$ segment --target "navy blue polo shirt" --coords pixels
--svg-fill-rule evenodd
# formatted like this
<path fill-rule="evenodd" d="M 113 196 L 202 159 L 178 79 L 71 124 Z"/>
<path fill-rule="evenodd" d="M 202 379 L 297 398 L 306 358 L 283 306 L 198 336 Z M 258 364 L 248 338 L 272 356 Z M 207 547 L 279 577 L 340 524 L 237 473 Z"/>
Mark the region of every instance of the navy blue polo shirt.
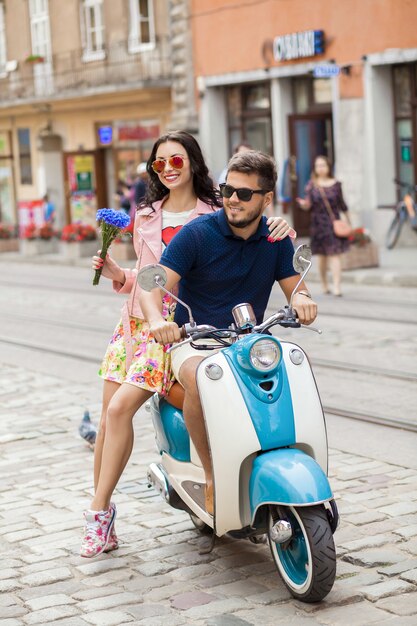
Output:
<path fill-rule="evenodd" d="M 290 237 L 273 243 L 266 241 L 269 234 L 266 217 L 262 217 L 256 232 L 246 240 L 233 234 L 229 226 L 223 209 L 213 213 L 202 216 L 186 224 L 170 243 L 161 257 L 161 264 L 171 269 L 180 275 L 179 298 L 183 300 L 190 306 L 197 324 L 210 324 L 218 328 L 227 328 L 233 321 L 232 308 L 239 303 L 249 302 L 253 307 L 258 323 L 263 320 L 264 314 L 274 282 L 297 274 L 292 264 L 294 250 Z M 177 304 L 175 320 L 180 326 L 189 321 L 187 311 L 182 305 Z"/>

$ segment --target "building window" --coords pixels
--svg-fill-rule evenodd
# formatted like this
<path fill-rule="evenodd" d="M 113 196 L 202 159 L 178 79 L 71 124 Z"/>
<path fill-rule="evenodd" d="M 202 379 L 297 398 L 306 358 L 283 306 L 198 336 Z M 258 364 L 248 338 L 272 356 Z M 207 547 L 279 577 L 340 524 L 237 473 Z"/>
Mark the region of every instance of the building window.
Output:
<path fill-rule="evenodd" d="M 4 14 L 4 3 L 0 1 L 0 76 L 5 74 L 5 70 L 7 61 L 6 44 L 6 34 Z"/>
<path fill-rule="evenodd" d="M 153 11 L 153 0 L 129 0 L 130 12 L 130 29 L 128 47 L 131 53 L 153 48 L 155 44 L 154 16 Z"/>
<path fill-rule="evenodd" d="M 20 172 L 20 183 L 23 185 L 29 185 L 33 184 L 32 171 L 30 136 L 30 130 L 26 128 L 18 129 L 19 162 Z"/>
<path fill-rule="evenodd" d="M 417 178 L 417 160 L 416 156 L 417 144 L 413 119 L 417 119 L 417 64 L 406 64 L 393 67 L 393 82 L 394 104 L 397 177 L 399 180 L 412 186 L 416 184 Z M 397 190 L 400 197 L 404 192 L 404 187 Z"/>
<path fill-rule="evenodd" d="M 103 0 L 84 0 L 81 9 L 81 25 L 84 43 L 83 61 L 93 61 L 105 59 L 104 40 Z"/>
<path fill-rule="evenodd" d="M 261 150 L 269 154 L 273 154 L 272 139 L 272 127 L 270 107 L 270 92 L 269 83 L 255 83 L 257 84 L 233 86 L 227 88 L 226 93 L 229 129 L 229 150 L 231 155 L 237 145 L 243 142 L 248 144 L 255 149 Z"/>
<path fill-rule="evenodd" d="M 326 110 L 330 108 L 332 101 L 332 83 L 330 79 L 326 78 L 314 78 L 306 76 L 298 77 L 292 79 L 294 110 L 296 114 L 304 114 Z"/>
<path fill-rule="evenodd" d="M 32 54 L 41 56 L 50 61 L 51 53 L 50 32 L 49 25 L 48 0 L 30 0 L 29 4 L 32 44 Z"/>

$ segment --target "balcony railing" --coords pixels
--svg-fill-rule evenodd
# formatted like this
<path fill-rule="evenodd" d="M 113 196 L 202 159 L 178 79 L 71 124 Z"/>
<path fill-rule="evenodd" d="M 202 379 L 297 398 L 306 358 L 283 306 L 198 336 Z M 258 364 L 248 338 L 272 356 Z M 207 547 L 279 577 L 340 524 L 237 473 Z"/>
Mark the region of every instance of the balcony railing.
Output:
<path fill-rule="evenodd" d="M 106 88 L 148 86 L 169 84 L 171 77 L 170 48 L 168 38 L 159 38 L 153 48 L 129 54 L 127 41 L 114 43 L 104 49 L 104 58 L 100 60 L 87 60 L 86 51 L 82 49 L 52 55 L 51 59 L 20 60 L 16 70 L 9 73 L 6 78 L 0 79 L 0 106 L 27 101 L 65 96 L 69 97 L 93 94 Z"/>

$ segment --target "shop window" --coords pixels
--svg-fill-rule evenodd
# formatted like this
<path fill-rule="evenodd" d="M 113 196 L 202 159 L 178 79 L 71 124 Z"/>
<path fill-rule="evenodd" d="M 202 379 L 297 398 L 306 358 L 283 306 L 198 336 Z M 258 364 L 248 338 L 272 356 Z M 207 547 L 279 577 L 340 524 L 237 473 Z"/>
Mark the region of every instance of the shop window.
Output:
<path fill-rule="evenodd" d="M 134 53 L 153 48 L 155 44 L 154 15 L 153 10 L 153 0 L 129 0 L 130 14 L 130 29 L 128 46 L 129 52 Z"/>
<path fill-rule="evenodd" d="M 317 78 L 313 80 L 313 99 L 315 104 L 331 104 L 332 100 L 332 83 L 330 79 L 323 79 Z"/>
<path fill-rule="evenodd" d="M 403 119 L 401 120 L 397 120 L 396 125 L 397 160 L 398 164 L 398 177 L 402 182 L 414 185 L 413 145 L 413 136 L 411 119 Z"/>
<path fill-rule="evenodd" d="M 263 84 L 262 85 L 258 85 L 246 87 L 244 91 L 245 97 L 245 108 L 249 110 L 255 110 L 270 109 L 270 102 L 269 85 Z"/>
<path fill-rule="evenodd" d="M 84 0 L 81 9 L 81 24 L 84 42 L 83 61 L 95 61 L 105 59 L 104 40 L 103 0 Z"/>
<path fill-rule="evenodd" d="M 332 100 L 332 84 L 330 79 L 313 78 L 308 76 L 298 77 L 293 79 L 293 97 L 295 114 L 304 114 L 327 109 L 331 106 Z"/>
<path fill-rule="evenodd" d="M 5 69 L 7 60 L 6 45 L 6 35 L 5 24 L 4 7 L 4 3 L 0 1 L 0 76 L 5 75 Z"/>
<path fill-rule="evenodd" d="M 229 140 L 229 150 L 231 155 L 238 143 L 246 142 L 254 148 L 272 154 L 272 128 L 270 106 L 270 90 L 269 83 L 255 83 L 257 84 L 232 86 L 226 89 L 226 100 L 228 112 Z"/>
<path fill-rule="evenodd" d="M 413 127 L 413 114 L 417 121 L 417 64 L 404 64 L 393 67 L 393 81 L 396 149 L 397 178 L 403 182 L 413 185 L 417 179 L 416 174 L 415 144 L 416 140 Z M 398 193 L 403 193 L 403 188 Z"/>
<path fill-rule="evenodd" d="M 400 66 L 394 67 L 394 92 L 396 115 L 398 117 L 411 117 L 411 79 L 409 65 Z"/>
<path fill-rule="evenodd" d="M 32 169 L 30 135 L 30 130 L 26 128 L 18 129 L 18 145 L 19 157 L 20 179 L 20 183 L 23 185 L 29 185 L 33 184 Z"/>

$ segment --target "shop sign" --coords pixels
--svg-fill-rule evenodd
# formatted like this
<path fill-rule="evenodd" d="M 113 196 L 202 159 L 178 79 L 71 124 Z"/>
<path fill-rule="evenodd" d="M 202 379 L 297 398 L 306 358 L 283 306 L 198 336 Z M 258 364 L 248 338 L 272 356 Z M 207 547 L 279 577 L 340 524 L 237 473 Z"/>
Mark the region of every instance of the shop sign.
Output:
<path fill-rule="evenodd" d="M 92 191 L 94 183 L 93 177 L 94 167 L 94 160 L 92 155 L 77 155 L 68 157 L 67 164 L 69 183 L 71 191 Z"/>
<path fill-rule="evenodd" d="M 313 74 L 314 78 L 329 78 L 340 75 L 340 67 L 335 64 L 326 64 L 324 65 L 318 65 L 314 67 Z"/>
<path fill-rule="evenodd" d="M 45 202 L 42 200 L 34 200 L 30 201 L 19 201 L 18 206 L 18 211 L 19 233 L 21 237 L 26 227 L 32 224 L 36 225 L 37 227 L 41 227 L 45 224 L 44 211 Z"/>
<path fill-rule="evenodd" d="M 97 204 L 97 199 L 95 193 L 86 191 L 78 191 L 71 194 L 70 203 L 71 221 L 77 223 L 82 222 L 93 226 L 97 226 L 96 218 Z"/>
<path fill-rule="evenodd" d="M 319 55 L 324 53 L 324 30 L 308 30 L 275 37 L 273 45 L 274 57 L 276 61 L 285 61 Z"/>
<path fill-rule="evenodd" d="M 98 133 L 99 141 L 100 145 L 108 145 L 112 144 L 113 136 L 113 130 L 112 126 L 108 125 L 104 125 L 106 126 L 99 126 L 98 129 Z"/>
<path fill-rule="evenodd" d="M 412 161 L 412 143 L 411 139 L 404 138 L 400 140 L 401 161 L 405 163 L 411 163 Z"/>
<path fill-rule="evenodd" d="M 120 144 L 128 144 L 142 142 L 154 142 L 160 135 L 160 129 L 158 121 L 143 121 L 137 122 L 121 121 L 115 123 L 115 140 Z"/>

